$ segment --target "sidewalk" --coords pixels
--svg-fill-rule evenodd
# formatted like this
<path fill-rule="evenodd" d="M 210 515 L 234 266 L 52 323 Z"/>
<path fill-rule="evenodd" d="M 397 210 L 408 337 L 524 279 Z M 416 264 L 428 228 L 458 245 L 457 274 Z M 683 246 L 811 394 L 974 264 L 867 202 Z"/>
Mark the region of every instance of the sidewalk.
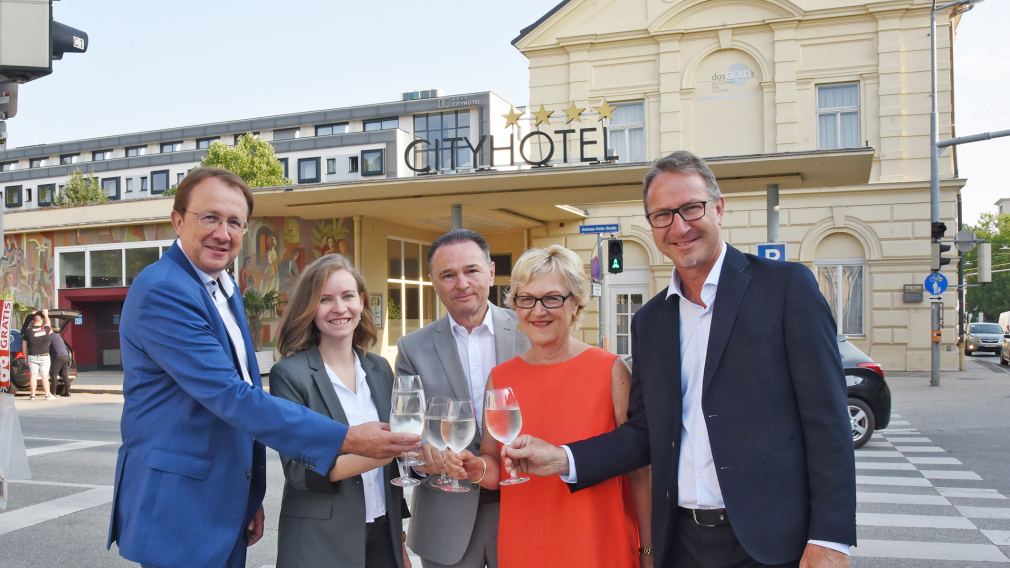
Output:
<path fill-rule="evenodd" d="M 123 391 L 123 371 L 89 371 L 87 372 L 79 372 L 77 378 L 74 382 L 72 388 L 72 393 L 107 394 L 117 394 L 121 395 Z M 262 380 L 265 388 L 269 390 L 268 375 L 263 375 Z"/>

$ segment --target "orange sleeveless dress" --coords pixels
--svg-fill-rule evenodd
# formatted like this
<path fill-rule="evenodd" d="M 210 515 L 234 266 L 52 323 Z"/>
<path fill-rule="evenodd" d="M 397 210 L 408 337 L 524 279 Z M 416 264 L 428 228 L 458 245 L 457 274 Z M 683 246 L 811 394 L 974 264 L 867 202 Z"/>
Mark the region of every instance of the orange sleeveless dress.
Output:
<path fill-rule="evenodd" d="M 639 540 L 638 528 L 631 500 L 627 476 L 619 476 L 572 494 L 558 476 L 544 477 L 531 476 L 530 482 L 501 488 L 498 552 L 500 568 L 516 568 L 576 566 L 580 568 L 637 568 Z M 591 348 L 568 361 L 550 365 L 532 365 L 517 357 L 494 368 L 492 374 L 495 388 L 512 387 L 523 416 L 521 434 L 529 434 L 556 445 L 577 441 L 610 431 L 616 427 L 612 397 L 611 376 L 615 355 L 596 348 Z M 509 477 L 502 467 L 501 478 Z"/>

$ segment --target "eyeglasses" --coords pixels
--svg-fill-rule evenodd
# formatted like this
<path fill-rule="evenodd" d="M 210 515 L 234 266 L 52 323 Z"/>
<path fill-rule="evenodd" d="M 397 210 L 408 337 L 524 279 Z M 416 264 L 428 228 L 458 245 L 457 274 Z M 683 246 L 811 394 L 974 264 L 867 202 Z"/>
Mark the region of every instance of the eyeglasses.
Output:
<path fill-rule="evenodd" d="M 547 295 L 542 297 L 538 297 L 527 295 L 518 295 L 513 298 L 512 302 L 515 307 L 523 309 L 533 309 L 538 301 L 547 309 L 556 309 L 562 307 L 567 299 L 573 295 L 571 292 L 565 295 Z"/>
<path fill-rule="evenodd" d="M 688 203 L 678 208 L 670 209 L 661 209 L 647 214 L 646 219 L 653 228 L 664 228 L 672 225 L 675 215 L 680 215 L 682 219 L 686 222 L 697 220 L 705 216 L 707 203 L 712 201 L 716 198 L 710 198 L 706 200 Z"/>
<path fill-rule="evenodd" d="M 244 235 L 247 231 L 248 223 L 235 218 L 224 219 L 223 217 L 212 213 L 199 213 L 187 210 L 186 212 L 194 215 L 204 228 L 212 230 L 216 230 L 223 222 L 228 232 L 235 235 Z"/>

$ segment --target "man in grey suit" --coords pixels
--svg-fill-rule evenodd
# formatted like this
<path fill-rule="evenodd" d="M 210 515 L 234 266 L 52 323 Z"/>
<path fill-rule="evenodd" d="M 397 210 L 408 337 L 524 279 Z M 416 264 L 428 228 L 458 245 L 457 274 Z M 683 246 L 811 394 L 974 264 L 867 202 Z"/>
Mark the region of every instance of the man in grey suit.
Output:
<path fill-rule="evenodd" d="M 479 456 L 480 428 L 483 416 L 483 393 L 491 368 L 529 349 L 529 342 L 518 330 L 514 313 L 488 303 L 488 293 L 494 277 L 494 267 L 486 240 L 478 233 L 464 229 L 455 229 L 434 240 L 428 254 L 430 276 L 436 292 L 448 311 L 447 316 L 399 339 L 396 363 L 397 375 L 416 374 L 421 376 L 427 397 L 442 396 L 473 401 L 479 431 L 468 449 Z M 408 544 L 421 558 L 424 568 L 460 567 L 468 568 L 497 567 L 498 493 L 477 488 L 465 493 L 447 493 L 424 483 L 415 489 Z"/>

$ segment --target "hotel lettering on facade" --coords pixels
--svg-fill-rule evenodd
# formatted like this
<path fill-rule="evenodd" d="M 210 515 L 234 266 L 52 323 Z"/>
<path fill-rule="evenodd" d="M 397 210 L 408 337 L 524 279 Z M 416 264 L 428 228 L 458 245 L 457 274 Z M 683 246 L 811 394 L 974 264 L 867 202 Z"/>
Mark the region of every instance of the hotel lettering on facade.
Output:
<path fill-rule="evenodd" d="M 118 313 L 129 282 L 175 238 L 166 220 L 172 200 L 158 196 L 197 163 L 212 139 L 233 144 L 234 136 L 253 131 L 273 144 L 294 185 L 256 190 L 256 213 L 233 273 L 243 289 L 289 291 L 297 274 L 316 257 L 334 251 L 352 256 L 367 278 L 381 330 L 376 350 L 392 358 L 398 337 L 443 315 L 427 273 L 426 244 L 457 221 L 488 236 L 498 269 L 491 300 L 501 302 L 512 263 L 527 247 L 561 243 L 581 253 L 588 269 L 597 237 L 579 234 L 580 224 L 617 224 L 624 245 L 625 272 L 606 276 L 606 328 L 600 331 L 595 300 L 577 333 L 593 344 L 602 332 L 613 352 L 628 353 L 630 318 L 645 300 L 667 285 L 671 267 L 655 246 L 642 214 L 641 180 L 652 159 L 683 148 L 708 158 L 728 199 L 723 231 L 728 242 L 750 253 L 777 235 L 789 260 L 803 262 L 814 272 L 844 334 L 889 370 L 921 370 L 929 368 L 929 303 L 904 296 L 905 285 L 920 284 L 929 270 L 929 3 L 922 0 L 861 1 L 857 0 L 632 0 L 604 3 L 564 1 L 522 32 L 512 43 L 530 60 L 530 105 L 519 109 L 489 92 L 448 96 L 435 92 L 408 93 L 402 101 L 15 149 L 0 154 L 8 260 L 3 266 L 4 288 L 30 305 L 72 307 L 84 312 L 83 332 L 73 335 L 82 368 L 118 366 Z M 114 202 L 82 208 L 46 207 L 74 168 L 94 172 Z M 944 12 L 938 18 L 940 138 L 951 137 L 951 23 Z M 953 157 L 941 155 L 941 219 L 956 227 L 956 201 L 964 180 L 953 177 Z M 944 294 L 943 368 L 956 368 L 956 292 Z M 278 319 L 271 317 L 256 331 L 261 345 L 272 345 Z"/>

